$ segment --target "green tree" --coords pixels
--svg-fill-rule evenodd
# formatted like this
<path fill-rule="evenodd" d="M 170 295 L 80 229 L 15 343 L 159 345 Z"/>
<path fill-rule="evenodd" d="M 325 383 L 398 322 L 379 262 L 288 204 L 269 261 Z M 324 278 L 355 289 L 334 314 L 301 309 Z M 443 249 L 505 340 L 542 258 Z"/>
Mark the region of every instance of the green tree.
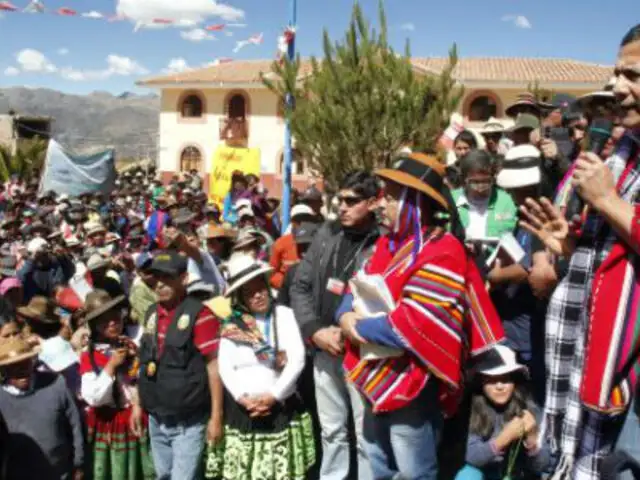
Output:
<path fill-rule="evenodd" d="M 456 109 L 463 92 L 452 76 L 457 60 L 455 44 L 450 52 L 448 64 L 440 74 L 423 71 L 411 63 L 410 45 L 408 41 L 403 55 L 396 53 L 388 43 L 386 18 L 381 1 L 379 8 L 380 33 L 369 26 L 358 3 L 354 5 L 351 21 L 344 38 L 332 44 L 326 29 L 324 33 L 324 55 L 322 59 L 311 58 L 309 67 L 302 71 L 303 63 L 299 57 L 292 61 L 274 62 L 271 75 L 263 75 L 263 83 L 280 98 L 286 98 L 290 92 L 294 100 L 291 105 L 285 107 L 285 114 L 290 120 L 296 150 L 308 161 L 310 168 L 319 173 L 334 187 L 348 171 L 358 168 L 372 169 L 381 165 L 389 165 L 398 149 L 407 146 L 418 152 L 434 148 L 441 133 L 448 123 L 451 113 Z"/>
<path fill-rule="evenodd" d="M 13 175 L 17 175 L 23 179 L 28 178 L 42 169 L 46 155 L 48 142 L 38 137 L 32 139 L 20 140 L 14 153 L 9 145 L 0 145 L 0 181 L 5 181 Z"/>

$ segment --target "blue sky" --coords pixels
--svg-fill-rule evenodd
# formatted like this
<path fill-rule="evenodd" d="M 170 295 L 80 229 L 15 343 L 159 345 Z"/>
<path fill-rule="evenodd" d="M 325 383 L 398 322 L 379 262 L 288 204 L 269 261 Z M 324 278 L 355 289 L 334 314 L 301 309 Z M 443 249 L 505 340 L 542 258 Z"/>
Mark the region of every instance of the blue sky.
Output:
<path fill-rule="evenodd" d="M 239 59 L 275 57 L 278 35 L 287 24 L 289 0 L 232 0 L 215 4 L 210 0 L 42 0 L 48 14 L 0 13 L 0 87 L 19 85 L 52 88 L 75 93 L 105 90 L 115 93 L 135 89 L 134 81 L 142 76 L 160 74 L 170 66 L 174 69 L 199 67 L 222 57 Z M 447 1 L 419 0 L 385 0 L 391 42 L 400 50 L 409 37 L 414 56 L 443 56 L 455 41 L 461 56 L 527 56 L 572 58 L 606 64 L 614 63 L 619 40 L 638 18 L 638 0 L 618 0 L 615 8 L 605 8 L 601 1 L 538 0 L 534 2 L 521 0 L 469 0 Z M 321 54 L 322 29 L 327 28 L 334 39 L 343 35 L 353 4 L 352 0 L 298 0 L 298 49 L 304 55 Z M 136 32 L 132 21 L 108 22 L 104 19 L 59 16 L 51 13 L 62 7 L 71 8 L 82 14 L 94 10 L 109 15 L 119 11 L 142 22 L 143 27 Z M 186 27 L 144 28 L 144 23 L 153 18 L 168 18 L 185 21 Z M 248 45 L 236 53 L 232 53 L 237 41 L 246 39 L 255 33 L 264 33 L 263 45 Z M 204 26 L 219 23 L 242 24 L 213 34 L 199 30 Z M 361 4 L 371 19 L 376 20 L 378 0 L 362 0 Z M 11 0 L 13 4 L 22 10 L 31 0 Z"/>

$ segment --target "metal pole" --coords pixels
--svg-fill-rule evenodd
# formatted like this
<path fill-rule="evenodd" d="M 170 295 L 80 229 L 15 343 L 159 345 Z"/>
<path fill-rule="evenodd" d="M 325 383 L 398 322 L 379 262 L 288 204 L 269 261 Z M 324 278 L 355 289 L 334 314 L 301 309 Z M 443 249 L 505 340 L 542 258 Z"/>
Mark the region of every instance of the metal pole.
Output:
<path fill-rule="evenodd" d="M 293 159 L 292 142 L 290 123 L 288 117 L 285 121 L 284 147 L 283 170 L 283 193 L 281 211 L 282 232 L 286 231 L 289 225 L 290 220 L 291 200 L 291 191 L 292 163 Z M 290 0 L 290 17 L 289 26 L 295 29 L 297 20 L 297 0 Z M 292 40 L 288 47 L 288 56 L 289 60 L 293 61 L 295 57 L 295 34 Z M 292 107 L 293 99 L 291 93 L 288 93 L 285 100 L 288 107 Z"/>

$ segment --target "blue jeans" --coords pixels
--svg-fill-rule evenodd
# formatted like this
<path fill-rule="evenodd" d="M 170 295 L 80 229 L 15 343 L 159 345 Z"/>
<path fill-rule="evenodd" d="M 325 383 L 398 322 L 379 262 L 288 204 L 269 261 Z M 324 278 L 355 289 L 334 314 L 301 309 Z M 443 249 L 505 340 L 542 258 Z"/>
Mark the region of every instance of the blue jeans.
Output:
<path fill-rule="evenodd" d="M 640 420 L 636 411 L 636 405 L 639 400 L 637 392 L 630 405 L 621 431 L 618 438 L 615 449 L 616 451 L 620 450 L 624 451 L 636 460 L 640 462 Z M 618 480 L 634 480 L 634 476 L 628 471 L 618 475 Z"/>
<path fill-rule="evenodd" d="M 364 403 L 362 398 L 352 385 L 346 382 L 342 366 L 342 357 L 334 357 L 325 352 L 317 352 L 314 358 L 314 373 L 315 391 L 318 415 L 321 428 L 322 454 L 322 460 L 319 477 L 323 480 L 345 480 L 349 478 L 350 465 L 349 420 L 349 410 L 353 413 L 358 461 L 358 480 L 370 480 L 371 472 L 365 452 L 362 427 L 363 427 Z"/>
<path fill-rule="evenodd" d="M 415 400 L 405 408 L 388 413 L 374 414 L 369 405 L 365 411 L 364 426 L 365 444 L 375 480 L 388 480 L 394 478 L 413 480 L 436 480 L 438 475 L 437 447 L 442 429 L 443 420 L 439 408 L 437 396 L 437 381 L 431 380 Z"/>
<path fill-rule="evenodd" d="M 149 415 L 149 431 L 152 454 L 157 480 L 194 480 L 202 477 L 203 455 L 207 425 L 207 418 L 200 415 L 195 418 L 184 422 L 168 423 L 162 421 L 153 415 Z"/>

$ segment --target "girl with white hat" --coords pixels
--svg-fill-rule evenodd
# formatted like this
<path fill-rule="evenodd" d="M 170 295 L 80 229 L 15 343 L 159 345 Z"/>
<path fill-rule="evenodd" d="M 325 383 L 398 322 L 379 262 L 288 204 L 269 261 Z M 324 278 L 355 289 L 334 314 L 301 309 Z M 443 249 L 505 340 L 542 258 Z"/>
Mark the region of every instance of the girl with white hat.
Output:
<path fill-rule="evenodd" d="M 476 376 L 476 383 L 471 402 L 471 412 L 466 454 L 466 466 L 456 475 L 456 480 L 513 479 L 536 478 L 550 466 L 550 450 L 546 443 L 541 444 L 538 438 L 539 428 L 535 407 L 526 390 L 527 368 L 517 362 L 515 352 L 506 346 L 498 345 L 478 357 L 475 370 Z"/>
<path fill-rule="evenodd" d="M 206 468 L 206 478 L 278 480 L 304 479 L 307 471 L 315 462 L 315 450 L 311 419 L 296 391 L 296 383 L 305 363 L 304 346 L 296 320 L 290 307 L 276 306 L 271 296 L 267 277 L 272 267 L 245 254 L 237 253 L 228 262 L 229 279 L 226 294 L 229 303 L 214 300 L 212 307 L 217 316 L 223 318 L 218 359 L 220 375 L 225 388 L 224 413 L 225 428 L 224 441 L 209 449 Z"/>

